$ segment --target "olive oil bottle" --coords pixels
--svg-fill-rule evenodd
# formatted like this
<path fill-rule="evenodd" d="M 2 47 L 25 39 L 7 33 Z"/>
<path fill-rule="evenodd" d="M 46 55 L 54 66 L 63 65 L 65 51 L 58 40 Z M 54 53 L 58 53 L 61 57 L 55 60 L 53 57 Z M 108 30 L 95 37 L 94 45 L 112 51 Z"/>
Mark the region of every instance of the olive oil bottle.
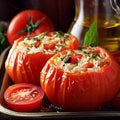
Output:
<path fill-rule="evenodd" d="M 83 44 L 84 39 L 85 35 L 89 28 L 91 24 L 95 21 L 97 22 L 98 34 L 98 45 L 101 46 L 110 51 L 115 51 L 120 50 L 120 1 L 118 0 L 75 0 L 76 10 L 75 10 L 76 12 L 75 17 L 72 24 L 71 25 L 68 31 L 68 32 L 74 34 L 79 40 L 81 45 L 82 44 Z"/>

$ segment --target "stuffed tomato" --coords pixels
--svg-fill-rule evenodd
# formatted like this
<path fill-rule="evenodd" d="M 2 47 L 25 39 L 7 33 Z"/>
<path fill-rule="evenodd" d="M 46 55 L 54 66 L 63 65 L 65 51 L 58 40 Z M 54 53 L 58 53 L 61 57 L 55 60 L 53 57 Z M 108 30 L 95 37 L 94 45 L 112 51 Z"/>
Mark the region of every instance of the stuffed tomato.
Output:
<path fill-rule="evenodd" d="M 79 44 L 78 45 L 78 41 L 75 36 L 74 36 L 70 34 L 59 32 L 51 32 L 49 35 L 45 33 L 43 33 L 37 36 L 24 38 L 22 37 L 15 41 L 10 51 L 6 60 L 5 67 L 7 72 L 13 81 L 15 83 L 19 83 L 24 82 L 28 83 L 39 84 L 39 82 L 40 72 L 43 67 L 48 59 L 58 52 L 67 49 L 77 49 Z"/>
<path fill-rule="evenodd" d="M 100 47 L 85 47 L 87 48 L 83 48 L 80 50 L 65 50 L 57 54 L 50 58 L 44 67 L 41 72 L 40 81 L 41 86 L 46 94 L 49 100 L 54 104 L 61 107 L 65 110 L 70 111 L 92 110 L 93 110 L 97 109 L 112 99 L 118 91 L 119 90 L 120 82 L 120 69 L 117 63 L 113 58 L 107 51 Z"/>

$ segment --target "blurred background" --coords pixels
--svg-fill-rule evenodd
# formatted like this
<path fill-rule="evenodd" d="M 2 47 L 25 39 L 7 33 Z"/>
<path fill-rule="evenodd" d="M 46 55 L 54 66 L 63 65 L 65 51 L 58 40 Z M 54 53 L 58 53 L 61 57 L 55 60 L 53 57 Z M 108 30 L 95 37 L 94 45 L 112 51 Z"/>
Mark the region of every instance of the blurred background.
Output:
<path fill-rule="evenodd" d="M 39 10 L 43 12 L 50 17 L 53 22 L 55 26 L 56 30 L 60 30 L 64 32 L 66 32 L 68 29 L 74 17 L 75 12 L 74 1 L 75 0 L 0 0 L 0 21 L 6 21 L 8 22 L 19 12 L 26 9 L 35 9 Z"/>

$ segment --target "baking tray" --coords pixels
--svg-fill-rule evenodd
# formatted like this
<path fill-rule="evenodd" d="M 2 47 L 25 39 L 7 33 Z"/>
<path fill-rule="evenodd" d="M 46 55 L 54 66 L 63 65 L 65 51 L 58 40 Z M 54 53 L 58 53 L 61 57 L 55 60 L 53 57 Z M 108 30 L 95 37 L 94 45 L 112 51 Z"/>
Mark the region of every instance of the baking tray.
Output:
<path fill-rule="evenodd" d="M 104 118 L 109 118 L 111 119 L 116 118 L 120 119 L 120 111 L 114 110 L 109 104 L 103 107 L 98 110 L 94 111 L 86 111 L 74 112 L 70 112 L 64 111 L 57 107 L 53 105 L 52 107 L 52 105 L 49 101 L 45 100 L 44 101 L 42 104 L 42 107 L 43 105 L 44 109 L 37 110 L 30 112 L 17 112 L 12 110 L 5 104 L 3 96 L 6 89 L 10 84 L 13 84 L 10 78 L 6 72 L 5 69 L 5 61 L 9 51 L 10 47 L 7 47 L 2 53 L 0 56 L 0 113 L 11 118 L 21 119 L 49 119 L 53 120 L 54 119 L 65 120 L 70 119 L 68 120 L 79 119 L 85 119 L 89 120 L 90 119 L 94 119 L 92 118 L 99 120 L 97 119 Z"/>

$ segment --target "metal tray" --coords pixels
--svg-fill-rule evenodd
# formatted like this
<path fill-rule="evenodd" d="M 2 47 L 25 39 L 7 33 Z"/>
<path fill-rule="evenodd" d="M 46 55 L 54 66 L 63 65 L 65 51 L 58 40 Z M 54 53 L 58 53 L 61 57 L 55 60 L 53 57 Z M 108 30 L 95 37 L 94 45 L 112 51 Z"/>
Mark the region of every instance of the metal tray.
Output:
<path fill-rule="evenodd" d="M 7 73 L 6 72 L 4 67 L 6 58 L 8 54 L 10 47 L 7 47 L 0 56 L 0 113 L 6 116 L 9 116 L 9 118 L 24 119 L 54 119 L 65 120 L 70 119 L 68 120 L 79 119 L 94 119 L 92 118 L 99 120 L 97 119 L 109 118 L 111 119 L 116 118 L 120 119 L 120 111 L 114 110 L 108 105 L 107 105 L 100 109 L 95 111 L 87 111 L 73 112 L 69 112 L 60 110 L 56 108 L 44 111 L 40 111 L 26 112 L 17 112 L 12 110 L 5 104 L 3 96 L 4 94 L 4 92 L 9 85 L 12 84 L 12 83 Z M 46 102 L 45 100 L 44 102 Z"/>

